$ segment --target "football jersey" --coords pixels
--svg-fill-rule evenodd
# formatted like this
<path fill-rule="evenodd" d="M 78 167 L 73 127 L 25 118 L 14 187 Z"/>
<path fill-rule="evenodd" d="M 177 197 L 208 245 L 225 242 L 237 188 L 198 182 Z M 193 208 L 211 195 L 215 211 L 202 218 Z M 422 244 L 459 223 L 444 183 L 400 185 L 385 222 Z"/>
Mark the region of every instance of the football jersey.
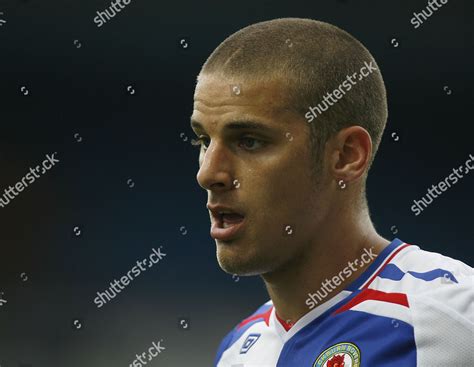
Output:
<path fill-rule="evenodd" d="M 474 367 L 474 269 L 460 261 L 433 252 L 429 252 L 395 238 L 375 259 L 362 274 L 338 294 L 313 308 L 289 328 L 277 316 L 271 300 L 264 304 L 253 314 L 238 324 L 221 342 L 214 363 L 215 367 L 436 367 Z"/>

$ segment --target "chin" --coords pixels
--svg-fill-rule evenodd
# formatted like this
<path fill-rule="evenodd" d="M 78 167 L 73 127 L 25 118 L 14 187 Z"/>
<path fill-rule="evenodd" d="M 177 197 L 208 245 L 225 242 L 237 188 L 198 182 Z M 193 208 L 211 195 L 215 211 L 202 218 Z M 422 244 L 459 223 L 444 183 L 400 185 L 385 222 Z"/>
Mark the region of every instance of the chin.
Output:
<path fill-rule="evenodd" d="M 272 269 L 272 267 L 265 263 L 265 259 L 258 259 L 254 256 L 255 257 L 247 257 L 243 258 L 237 255 L 228 253 L 227 251 L 220 251 L 218 248 L 217 253 L 217 257 L 218 263 L 221 269 L 225 272 L 229 274 L 243 276 L 251 276 L 260 275 L 266 273 Z"/>

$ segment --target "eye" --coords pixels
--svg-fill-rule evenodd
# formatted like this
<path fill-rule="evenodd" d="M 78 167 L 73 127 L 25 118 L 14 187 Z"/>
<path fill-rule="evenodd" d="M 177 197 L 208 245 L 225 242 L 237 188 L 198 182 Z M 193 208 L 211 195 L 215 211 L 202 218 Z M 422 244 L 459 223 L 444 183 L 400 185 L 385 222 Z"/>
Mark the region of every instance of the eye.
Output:
<path fill-rule="evenodd" d="M 264 145 L 264 141 L 251 137 L 244 137 L 239 140 L 239 147 L 241 147 L 246 150 L 252 151 L 255 150 Z M 192 139 L 191 144 L 194 146 L 202 146 L 204 151 L 206 151 L 208 147 L 209 143 L 209 139 L 207 137 L 201 136 L 196 139 Z M 257 145 L 254 143 L 259 143 L 260 145 L 261 146 Z"/>
<path fill-rule="evenodd" d="M 243 142 L 250 143 L 250 144 L 244 144 L 244 148 L 248 150 L 254 150 L 258 148 L 258 145 L 255 149 L 255 144 L 251 144 L 253 143 L 258 142 L 262 147 L 264 144 L 265 143 L 261 140 L 251 137 L 244 137 L 239 141 Z"/>

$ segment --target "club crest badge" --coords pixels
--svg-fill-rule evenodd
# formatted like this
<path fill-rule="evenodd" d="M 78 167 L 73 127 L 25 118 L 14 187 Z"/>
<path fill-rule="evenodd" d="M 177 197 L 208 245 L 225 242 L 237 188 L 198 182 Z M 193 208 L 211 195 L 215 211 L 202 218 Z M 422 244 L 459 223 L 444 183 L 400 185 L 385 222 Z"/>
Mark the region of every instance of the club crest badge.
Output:
<path fill-rule="evenodd" d="M 318 357 L 314 363 L 312 367 L 360 367 L 360 350 L 355 344 L 351 343 L 343 342 L 344 343 L 339 343 L 332 346 L 323 351 Z"/>

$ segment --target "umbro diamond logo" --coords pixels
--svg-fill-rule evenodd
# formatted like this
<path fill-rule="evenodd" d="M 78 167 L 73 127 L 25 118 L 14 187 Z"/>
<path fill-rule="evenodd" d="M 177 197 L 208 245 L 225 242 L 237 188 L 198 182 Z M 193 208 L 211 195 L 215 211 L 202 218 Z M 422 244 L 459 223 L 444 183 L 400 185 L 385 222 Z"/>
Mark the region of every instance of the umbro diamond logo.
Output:
<path fill-rule="evenodd" d="M 244 354 L 248 352 L 248 351 L 257 341 L 261 335 L 262 334 L 250 334 L 245 340 L 241 348 L 240 353 L 240 354 Z"/>

